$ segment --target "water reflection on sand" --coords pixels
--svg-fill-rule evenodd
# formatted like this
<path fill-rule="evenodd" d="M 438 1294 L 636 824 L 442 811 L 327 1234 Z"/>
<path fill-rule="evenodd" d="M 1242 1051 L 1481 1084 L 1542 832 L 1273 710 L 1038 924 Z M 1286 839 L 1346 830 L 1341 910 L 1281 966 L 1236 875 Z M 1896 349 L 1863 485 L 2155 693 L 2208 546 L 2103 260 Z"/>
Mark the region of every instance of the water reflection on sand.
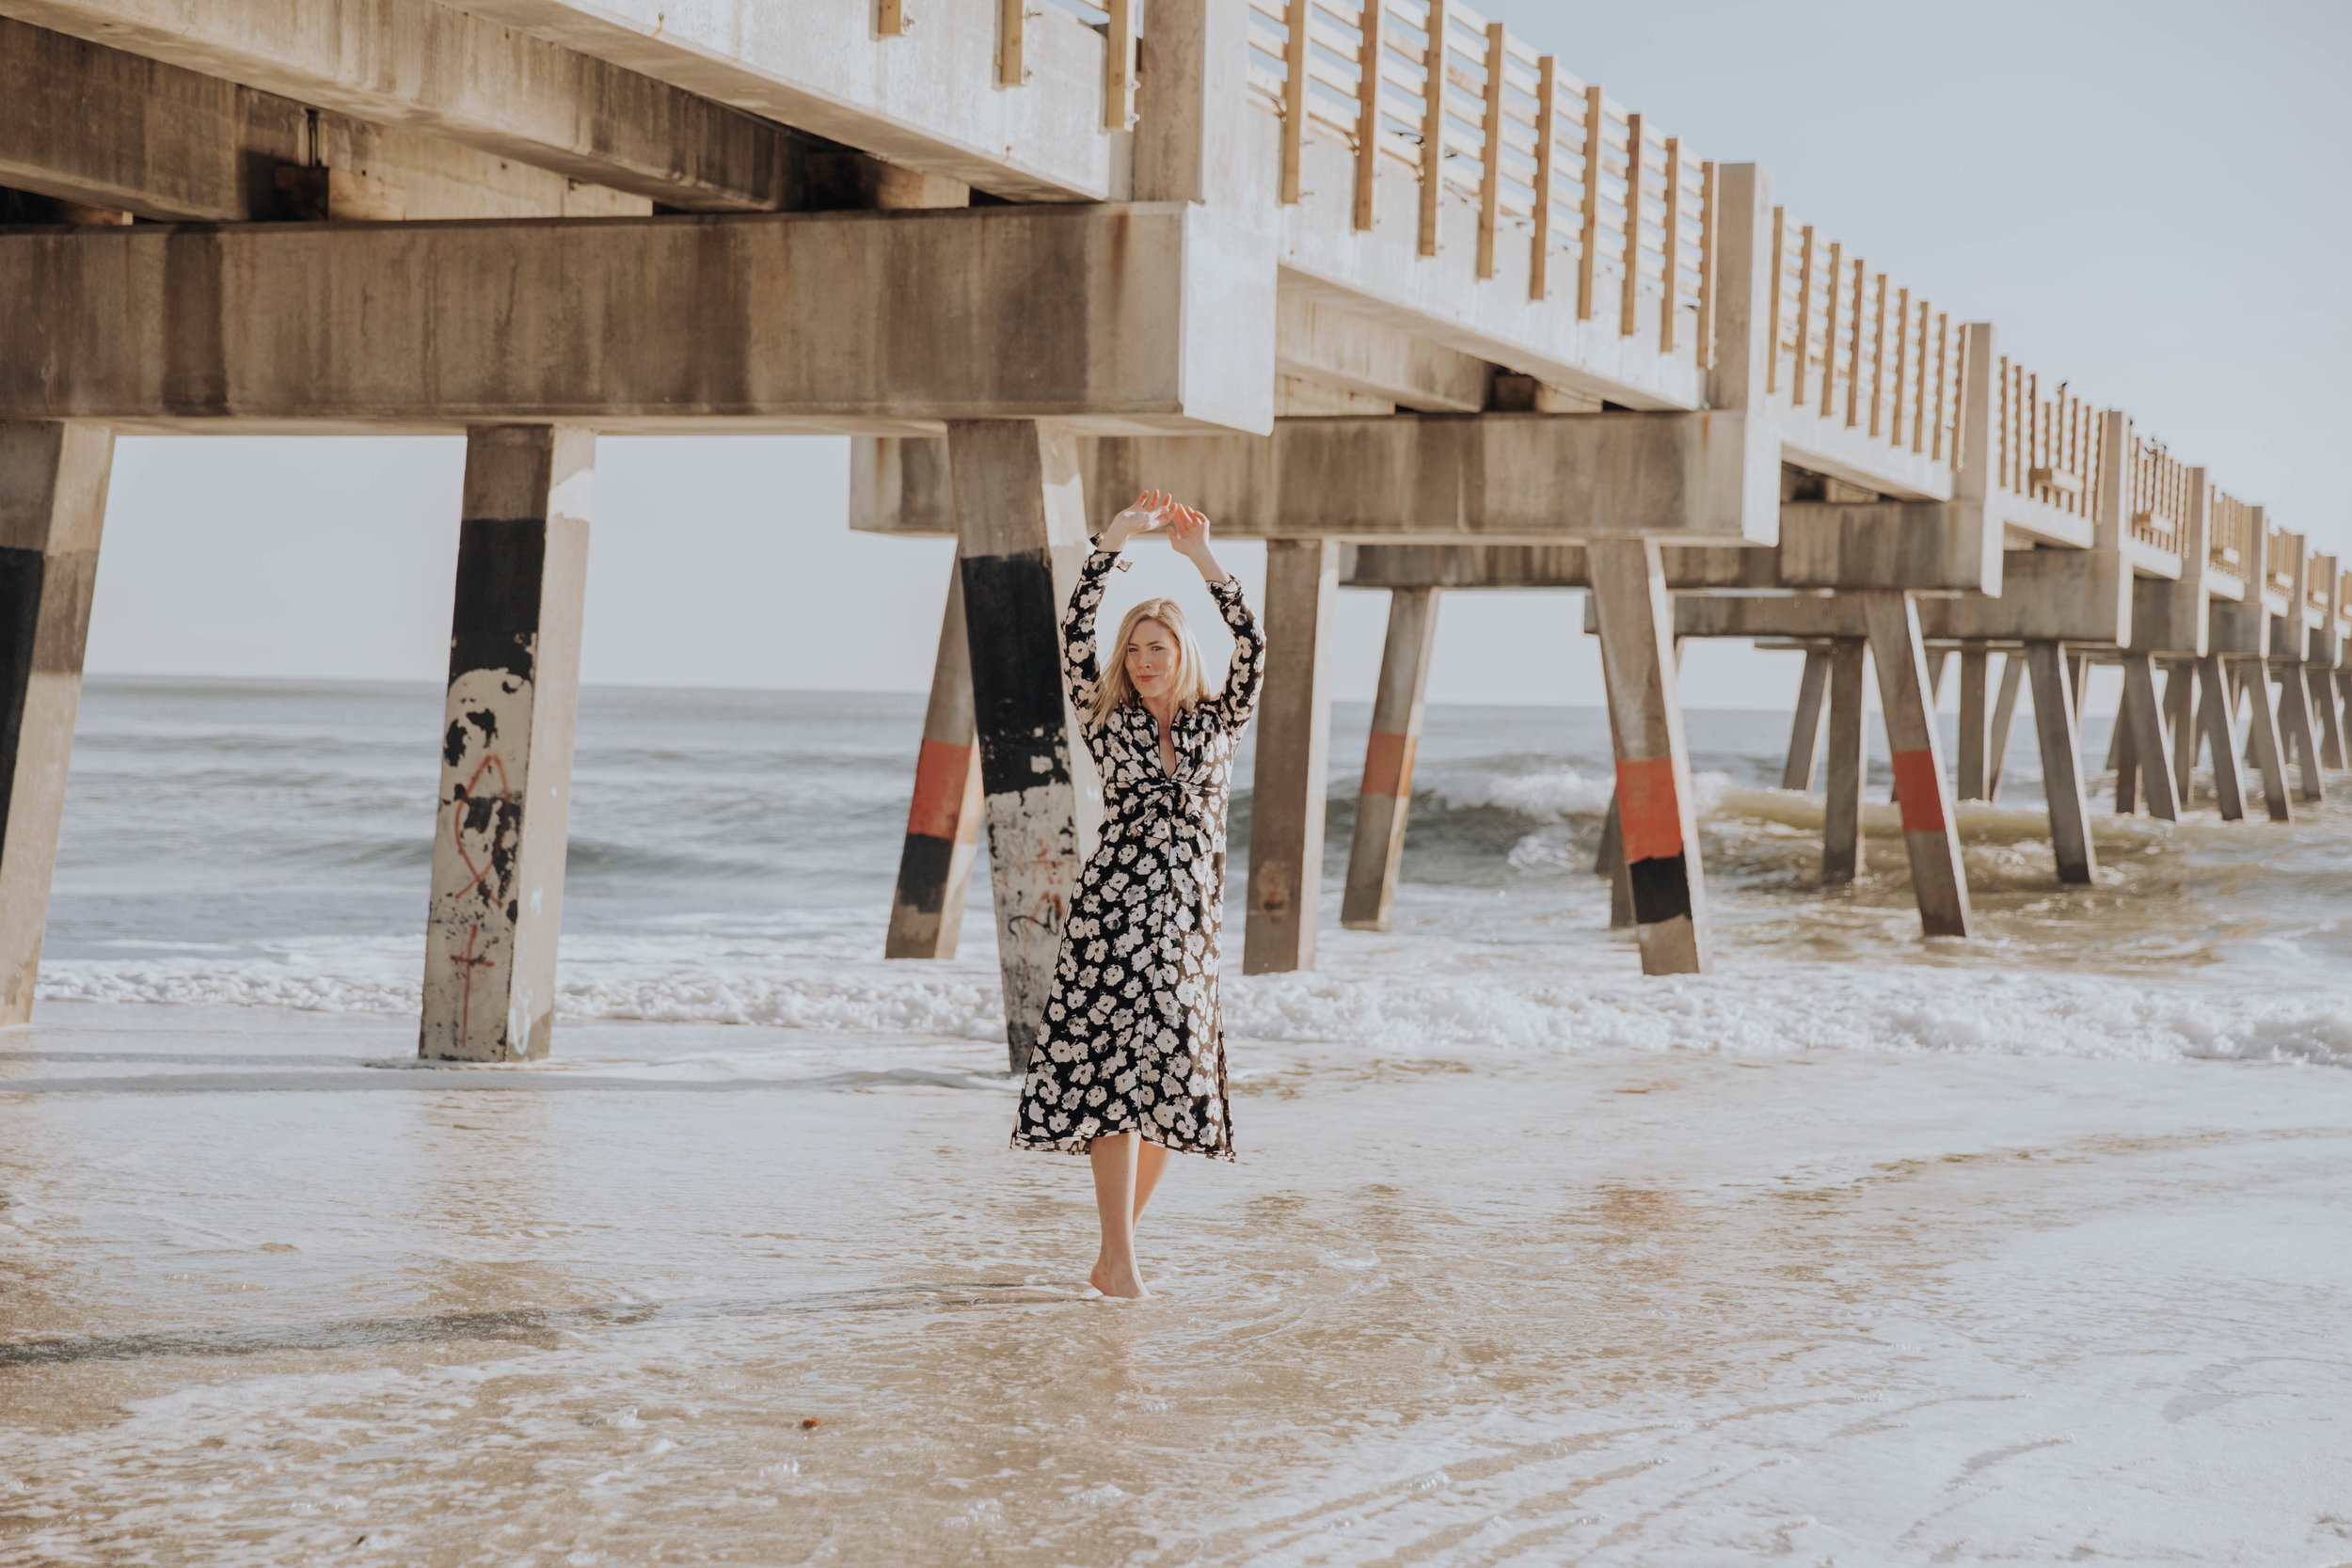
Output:
<path fill-rule="evenodd" d="M 397 1060 L 405 1023 L 243 1012 L 60 1007 L 0 1055 L 0 1554 L 36 1561 L 279 1563 L 348 1553 L 405 1563 L 895 1562 L 1107 1563 L 1955 1561 L 2295 1561 L 2348 1527 L 2328 1472 L 2352 1377 L 2339 1327 L 2352 1300 L 2341 1175 L 2352 1130 L 2352 1075 L 2318 1067 L 1989 1055 L 1387 1050 L 1242 1041 L 1239 1167 L 1180 1162 L 1146 1229 L 1158 1302 L 1117 1307 L 1083 1291 L 1090 1210 L 1080 1164 L 1004 1150 L 1010 1100 L 984 1044 L 671 1026 L 576 1025 L 559 1069 L 439 1074 L 361 1065 Z"/>

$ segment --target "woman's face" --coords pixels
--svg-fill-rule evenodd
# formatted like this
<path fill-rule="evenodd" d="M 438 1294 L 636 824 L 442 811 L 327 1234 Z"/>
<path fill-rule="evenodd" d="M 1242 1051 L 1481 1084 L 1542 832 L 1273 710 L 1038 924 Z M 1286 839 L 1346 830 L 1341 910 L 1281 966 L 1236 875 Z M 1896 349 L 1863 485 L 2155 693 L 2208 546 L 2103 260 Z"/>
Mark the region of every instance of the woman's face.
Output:
<path fill-rule="evenodd" d="M 1181 671 L 1181 648 L 1172 633 L 1161 623 L 1148 618 L 1136 623 L 1124 651 L 1125 669 L 1129 678 L 1140 695 L 1148 701 L 1160 701 L 1174 692 Z"/>

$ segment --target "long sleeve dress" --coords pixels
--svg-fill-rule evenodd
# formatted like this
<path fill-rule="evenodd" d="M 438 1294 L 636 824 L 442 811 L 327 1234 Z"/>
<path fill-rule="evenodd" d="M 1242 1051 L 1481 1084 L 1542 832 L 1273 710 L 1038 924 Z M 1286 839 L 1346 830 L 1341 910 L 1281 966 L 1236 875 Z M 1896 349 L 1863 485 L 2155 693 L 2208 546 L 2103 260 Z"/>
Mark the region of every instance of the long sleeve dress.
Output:
<path fill-rule="evenodd" d="M 1181 713 L 1169 727 L 1178 767 L 1171 777 L 1161 764 L 1156 721 L 1139 703 L 1115 710 L 1086 737 L 1103 780 L 1104 814 L 1100 846 L 1084 869 L 1066 921 L 1042 1038 L 1032 1054 L 1011 1143 L 1015 1147 L 1085 1155 L 1097 1136 L 1132 1132 L 1168 1148 L 1232 1159 L 1218 983 L 1228 796 L 1234 751 L 1258 698 L 1264 664 L 1264 641 L 1235 580 L 1208 585 L 1235 641 L 1224 689 Z M 1089 557 L 1064 619 L 1064 673 L 1072 701 L 1081 714 L 1089 712 L 1099 678 L 1094 619 L 1116 555 L 1098 550 Z"/>

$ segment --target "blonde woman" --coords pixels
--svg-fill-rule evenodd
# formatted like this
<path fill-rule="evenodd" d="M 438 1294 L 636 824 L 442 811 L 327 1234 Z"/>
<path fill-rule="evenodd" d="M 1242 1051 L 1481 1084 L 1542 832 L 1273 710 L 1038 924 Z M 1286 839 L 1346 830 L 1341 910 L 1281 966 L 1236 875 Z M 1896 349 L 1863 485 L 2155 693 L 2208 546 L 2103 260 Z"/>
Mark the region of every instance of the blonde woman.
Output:
<path fill-rule="evenodd" d="M 1210 554 L 1210 519 L 1159 493 L 1148 493 L 1116 517 L 1095 543 L 1064 619 L 1065 677 L 1103 781 L 1104 814 L 1100 847 L 1083 871 L 1065 926 L 1043 1037 L 1032 1054 L 1012 1141 L 1015 1147 L 1090 1156 L 1103 1237 L 1090 1282 L 1107 1297 L 1148 1297 L 1134 1251 L 1134 1230 L 1173 1148 L 1232 1159 L 1218 983 L 1228 794 L 1233 752 L 1258 698 L 1265 644 L 1237 584 Z M 1122 620 L 1107 673 L 1098 666 L 1093 623 L 1108 574 L 1132 536 L 1165 525 L 1174 548 L 1199 568 L 1235 641 L 1221 689 L 1214 689 L 1181 607 L 1169 599 L 1147 599 Z"/>

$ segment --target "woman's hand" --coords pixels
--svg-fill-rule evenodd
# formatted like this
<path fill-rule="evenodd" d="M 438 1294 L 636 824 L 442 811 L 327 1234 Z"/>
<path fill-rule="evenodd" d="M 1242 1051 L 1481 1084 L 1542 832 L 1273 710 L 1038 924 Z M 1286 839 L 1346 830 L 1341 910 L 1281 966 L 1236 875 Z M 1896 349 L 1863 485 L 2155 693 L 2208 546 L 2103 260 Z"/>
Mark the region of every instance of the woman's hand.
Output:
<path fill-rule="evenodd" d="M 1170 520 L 1170 510 L 1174 505 L 1172 498 L 1165 492 L 1146 491 L 1135 502 L 1116 515 L 1098 539 L 1099 548 L 1116 553 L 1136 534 L 1156 529 Z"/>
<path fill-rule="evenodd" d="M 1195 564 L 1207 581 L 1214 582 L 1224 580 L 1227 575 L 1215 560 L 1208 546 L 1212 521 L 1199 511 L 1178 502 L 1168 515 L 1168 526 L 1172 547 Z"/>

